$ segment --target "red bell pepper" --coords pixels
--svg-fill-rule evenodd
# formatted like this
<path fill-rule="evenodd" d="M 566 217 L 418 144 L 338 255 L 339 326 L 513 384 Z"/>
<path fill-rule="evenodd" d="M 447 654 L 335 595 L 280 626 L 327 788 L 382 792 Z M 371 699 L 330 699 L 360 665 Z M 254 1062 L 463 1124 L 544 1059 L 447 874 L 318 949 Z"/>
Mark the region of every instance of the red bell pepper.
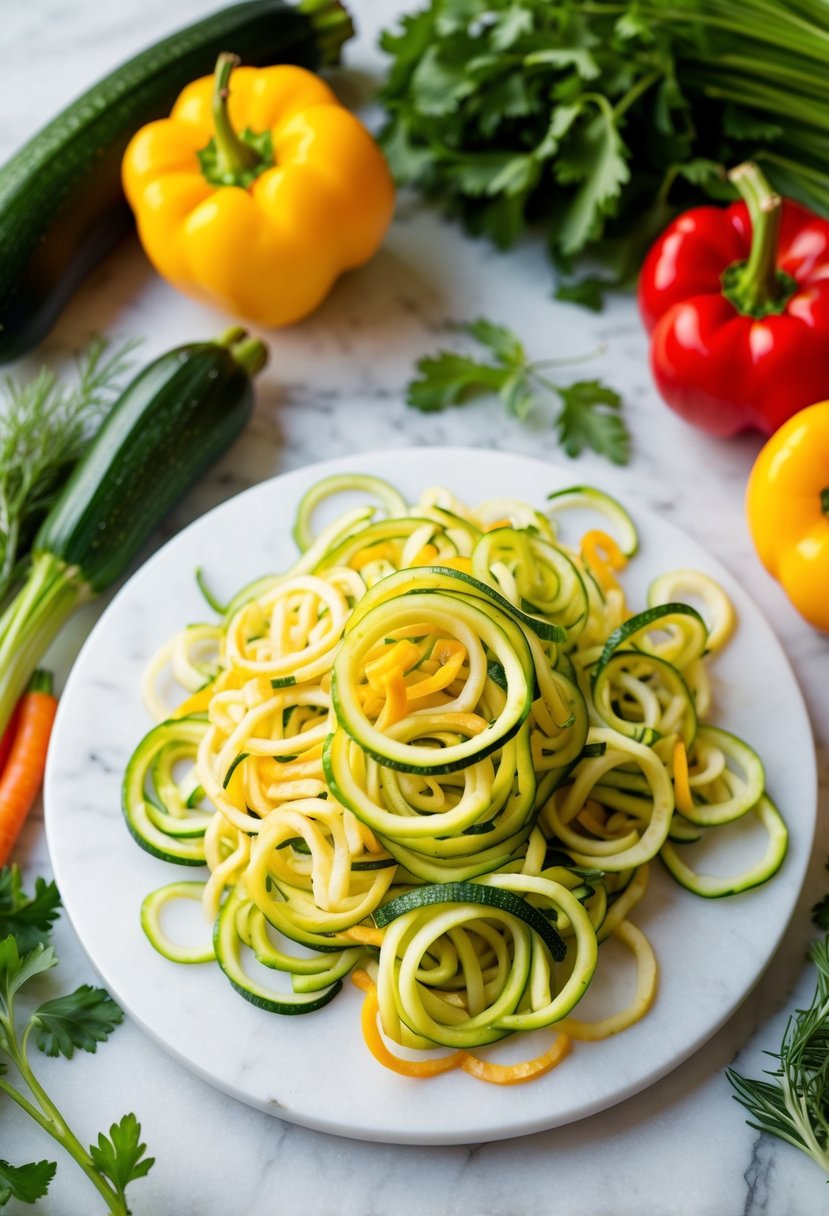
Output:
<path fill-rule="evenodd" d="M 744 164 L 729 175 L 743 199 L 725 208 L 701 206 L 676 217 L 648 253 L 642 268 L 639 285 L 639 309 L 651 337 L 650 357 L 653 376 L 663 398 L 681 417 L 715 435 L 726 437 L 751 428 L 769 435 L 798 410 L 829 396 L 829 222 L 773 192 L 755 164 Z"/>

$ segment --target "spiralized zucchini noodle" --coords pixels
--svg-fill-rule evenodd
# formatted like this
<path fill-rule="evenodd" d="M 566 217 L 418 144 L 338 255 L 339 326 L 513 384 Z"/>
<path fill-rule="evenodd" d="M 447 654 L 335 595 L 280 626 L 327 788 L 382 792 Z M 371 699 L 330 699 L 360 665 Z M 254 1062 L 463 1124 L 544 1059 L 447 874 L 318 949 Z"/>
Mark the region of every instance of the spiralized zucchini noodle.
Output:
<path fill-rule="evenodd" d="M 629 919 L 646 892 L 651 864 L 659 860 L 680 885 L 705 898 L 736 894 L 770 879 L 784 859 L 788 833 L 766 790 L 762 762 L 748 744 L 706 720 L 713 707 L 707 661 L 727 644 L 735 622 L 729 597 L 709 575 L 689 570 L 666 572 L 651 584 L 644 607 L 630 608 L 619 576 L 638 548 L 635 525 L 621 505 L 598 490 L 579 488 L 551 495 L 545 511 L 517 499 L 492 498 L 473 509 L 444 488 L 427 489 L 415 504 L 379 478 L 357 475 L 319 481 L 299 504 L 294 534 L 301 553 L 291 568 L 244 587 L 216 622 L 189 626 L 165 644 L 148 667 L 143 692 L 156 724 L 137 747 L 125 772 L 123 806 L 128 827 L 143 849 L 176 865 L 207 867 L 206 881 L 169 883 L 146 898 L 141 921 L 155 949 L 179 964 L 215 961 L 241 995 L 266 1010 L 289 1014 L 313 1011 L 333 999 L 348 975 L 365 991 L 362 1025 L 367 1048 L 383 1065 L 410 1076 L 431 1076 L 454 1069 L 504 1085 L 542 1075 L 566 1056 L 572 1040 L 595 1041 L 624 1030 L 644 1017 L 657 992 L 657 964 L 646 936 Z M 694 869 L 692 845 L 753 818 L 768 836 L 764 855 L 727 879 Z M 612 939 L 628 952 L 637 975 L 630 1004 L 588 1021 L 577 1009 Z M 179 945 L 162 925 L 168 906 L 176 899 L 200 900 L 214 936 L 198 947 Z M 474 1053 L 509 1036 L 547 1028 L 557 1036 L 543 1054 L 514 1065 Z M 576 547 L 559 539 L 559 519 L 575 505 L 600 516 Z M 345 491 L 364 499 L 315 535 L 312 519 L 321 503 Z M 181 691 L 172 706 L 161 692 L 172 684 Z"/>

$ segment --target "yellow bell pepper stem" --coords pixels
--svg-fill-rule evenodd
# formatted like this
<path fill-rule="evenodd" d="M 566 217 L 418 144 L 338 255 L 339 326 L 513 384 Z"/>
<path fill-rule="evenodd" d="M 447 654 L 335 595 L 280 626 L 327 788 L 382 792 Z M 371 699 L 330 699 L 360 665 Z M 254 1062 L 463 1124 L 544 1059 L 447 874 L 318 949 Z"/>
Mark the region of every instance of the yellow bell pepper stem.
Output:
<path fill-rule="evenodd" d="M 264 158 L 238 135 L 231 122 L 228 111 L 228 101 L 230 93 L 230 80 L 233 69 L 241 63 L 239 57 L 231 53 L 223 53 L 218 56 L 215 69 L 212 108 L 215 136 L 215 173 L 223 184 L 241 184 L 245 174 L 255 170 L 264 164 Z"/>

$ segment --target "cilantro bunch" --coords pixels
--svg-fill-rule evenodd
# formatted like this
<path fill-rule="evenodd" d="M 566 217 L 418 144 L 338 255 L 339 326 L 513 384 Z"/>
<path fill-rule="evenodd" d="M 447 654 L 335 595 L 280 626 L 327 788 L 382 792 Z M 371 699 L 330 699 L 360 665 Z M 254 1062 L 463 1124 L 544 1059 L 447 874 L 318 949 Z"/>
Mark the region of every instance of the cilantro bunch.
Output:
<path fill-rule="evenodd" d="M 388 118 L 381 136 L 395 178 L 440 200 L 471 229 L 508 248 L 530 224 L 544 232 L 551 257 L 564 271 L 585 251 L 604 264 L 603 277 L 623 282 L 635 273 L 646 247 L 676 209 L 698 199 L 701 191 L 716 198 L 731 197 L 723 169 L 748 158 L 759 159 L 777 189 L 829 214 L 829 73 L 829 1 L 821 0 L 659 0 L 433 0 L 380 37 L 390 62 L 380 97 Z M 596 278 L 565 287 L 566 296 L 595 307 L 599 298 Z"/>
<path fill-rule="evenodd" d="M 20 991 L 35 992 L 39 979 L 59 963 L 50 939 L 53 922 L 59 914 L 60 900 L 55 884 L 38 878 L 32 897 L 23 892 L 18 867 L 0 868 L 0 1092 L 11 1099 L 72 1156 L 100 1194 L 112 1216 L 129 1216 L 125 1195 L 127 1185 L 147 1174 L 153 1163 L 140 1139 L 141 1128 L 134 1114 L 128 1114 L 110 1127 L 108 1136 L 101 1131 L 96 1143 L 85 1149 L 37 1078 L 28 1057 L 31 1042 L 47 1056 L 71 1058 L 77 1048 L 93 1053 L 122 1020 L 121 1010 L 103 989 L 84 984 L 73 992 L 41 1001 L 29 1016 L 19 1016 L 17 1004 Z M 0 1209 L 13 1198 L 31 1205 L 46 1194 L 58 1166 L 49 1160 L 14 1165 L 0 1158 Z M 12 1080 L 7 1065 L 11 1065 L 17 1082 Z"/>

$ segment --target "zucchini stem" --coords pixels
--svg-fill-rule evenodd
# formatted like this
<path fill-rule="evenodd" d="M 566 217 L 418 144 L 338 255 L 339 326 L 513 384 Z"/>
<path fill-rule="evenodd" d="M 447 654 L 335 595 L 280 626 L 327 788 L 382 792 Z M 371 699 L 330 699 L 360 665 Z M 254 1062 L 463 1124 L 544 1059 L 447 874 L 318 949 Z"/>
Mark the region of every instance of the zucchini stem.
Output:
<path fill-rule="evenodd" d="M 314 32 L 322 67 L 339 65 L 343 44 L 353 37 L 355 30 L 350 14 L 341 0 L 301 0 L 297 9 L 309 17 Z"/>
<path fill-rule="evenodd" d="M 226 347 L 231 353 L 238 364 L 244 368 L 252 379 L 264 367 L 267 361 L 267 347 L 258 339 L 251 337 L 245 329 L 237 326 L 229 328 L 216 340 L 216 344 Z"/>

